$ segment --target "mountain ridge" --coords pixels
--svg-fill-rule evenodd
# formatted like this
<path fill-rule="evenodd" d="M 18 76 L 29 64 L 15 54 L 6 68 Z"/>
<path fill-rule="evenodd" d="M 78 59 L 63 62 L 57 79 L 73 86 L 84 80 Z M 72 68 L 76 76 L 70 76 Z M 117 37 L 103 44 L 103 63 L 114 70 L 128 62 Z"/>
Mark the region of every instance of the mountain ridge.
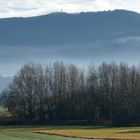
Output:
<path fill-rule="evenodd" d="M 89 12 L 91 11 L 85 12 L 74 13 L 62 12 L 54 12 L 47 14 L 40 15 L 36 16 L 26 17 L 12 17 L 0 18 L 0 20 L 4 20 L 15 19 L 27 19 L 36 18 L 49 16 L 52 15 L 50 16 L 55 15 L 74 15 L 89 14 L 107 14 L 111 13 L 109 14 L 116 12 L 114 13 L 120 12 L 124 13 L 128 13 L 132 15 L 136 14 L 134 15 L 140 15 L 140 13 L 133 11 L 121 9 L 116 9 L 114 10 L 109 10 L 105 11 L 107 10 L 101 11 L 93 11 Z"/>
<path fill-rule="evenodd" d="M 101 12 L 97 12 L 91 13 L 93 12 L 75 14 L 61 13 L 53 13 L 48 15 L 28 18 L 18 18 L 0 19 L 0 45 L 31 45 L 35 46 L 38 45 L 42 46 L 53 45 L 73 44 L 77 43 L 92 42 L 96 40 L 103 39 L 111 39 L 118 38 L 126 36 L 139 36 L 140 34 L 139 28 L 140 22 L 140 14 L 134 12 L 122 10 L 116 10 L 114 11 Z"/>

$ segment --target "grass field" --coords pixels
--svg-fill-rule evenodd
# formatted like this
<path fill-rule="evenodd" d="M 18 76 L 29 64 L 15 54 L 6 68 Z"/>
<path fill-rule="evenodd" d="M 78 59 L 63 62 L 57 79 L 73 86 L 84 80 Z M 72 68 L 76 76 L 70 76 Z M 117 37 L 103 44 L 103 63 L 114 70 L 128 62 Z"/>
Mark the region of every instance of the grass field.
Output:
<path fill-rule="evenodd" d="M 33 126 L 35 127 L 28 126 L 16 127 L 12 126 L 10 127 L 0 127 L 0 140 L 76 140 L 93 139 L 98 140 L 96 139 L 101 139 L 101 140 L 105 139 L 117 140 L 140 140 L 140 127 L 132 127 L 114 128 L 101 127 L 85 126 Z"/>
<path fill-rule="evenodd" d="M 34 127 L 28 126 L 28 127 L 26 126 L 22 127 L 24 126 L 20 127 L 10 126 L 8 127 L 0 127 L 0 140 L 83 140 L 85 139 L 73 138 L 68 138 L 60 136 L 50 135 L 45 134 L 41 134 L 34 132 L 36 131 L 44 129 L 47 129 L 51 127 L 47 127 L 35 126 Z"/>

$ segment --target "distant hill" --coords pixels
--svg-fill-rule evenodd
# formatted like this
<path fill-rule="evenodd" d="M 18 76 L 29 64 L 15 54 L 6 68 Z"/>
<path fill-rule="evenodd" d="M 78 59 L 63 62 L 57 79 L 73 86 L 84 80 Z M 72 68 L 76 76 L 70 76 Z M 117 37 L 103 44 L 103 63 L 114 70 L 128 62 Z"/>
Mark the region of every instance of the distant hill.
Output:
<path fill-rule="evenodd" d="M 113 61 L 118 62 L 122 61 L 131 64 L 135 64 L 139 63 L 140 59 L 140 14 L 131 11 L 121 10 L 114 10 L 116 11 L 98 12 L 92 12 L 75 14 L 59 13 L 54 13 L 46 15 L 36 17 L 24 18 L 14 18 L 0 19 L 0 75 L 11 75 L 15 73 L 24 63 L 32 62 L 41 63 L 45 64 L 49 62 L 62 60 L 66 63 L 75 63 L 84 66 L 92 62 L 98 64 L 104 61 L 108 62 Z"/>
<path fill-rule="evenodd" d="M 139 36 L 140 34 L 140 14 L 134 12 L 122 10 L 114 10 L 116 11 L 98 12 L 84 13 L 76 14 L 58 13 L 54 13 L 47 15 L 35 17 L 25 18 L 18 18 L 0 19 L 0 45 L 40 45 L 44 46 L 51 45 L 55 45 L 85 43 L 93 42 L 97 40 L 114 39 L 123 37 L 134 36 Z"/>

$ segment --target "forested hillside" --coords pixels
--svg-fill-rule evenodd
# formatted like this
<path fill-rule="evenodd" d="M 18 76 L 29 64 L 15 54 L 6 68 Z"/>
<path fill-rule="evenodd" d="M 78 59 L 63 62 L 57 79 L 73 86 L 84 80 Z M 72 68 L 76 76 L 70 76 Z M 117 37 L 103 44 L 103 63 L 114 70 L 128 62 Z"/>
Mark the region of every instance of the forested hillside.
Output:
<path fill-rule="evenodd" d="M 0 45 L 6 45 L 26 46 L 24 45 L 31 46 L 40 46 L 57 45 L 55 46 L 82 43 L 88 43 L 88 44 L 98 40 L 104 40 L 109 39 L 109 40 L 121 38 L 126 37 L 139 36 L 140 34 L 139 23 L 140 25 L 140 14 L 134 12 L 123 10 L 114 10 L 116 11 L 98 12 L 92 12 L 75 14 L 59 13 L 54 13 L 42 16 L 37 17 L 23 18 L 0 19 Z"/>

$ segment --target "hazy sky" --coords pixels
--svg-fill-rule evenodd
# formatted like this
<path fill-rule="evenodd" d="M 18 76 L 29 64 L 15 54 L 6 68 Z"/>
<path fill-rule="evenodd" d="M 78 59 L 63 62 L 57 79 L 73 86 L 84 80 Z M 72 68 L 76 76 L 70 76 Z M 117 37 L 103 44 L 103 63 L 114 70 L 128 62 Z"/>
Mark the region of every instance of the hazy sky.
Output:
<path fill-rule="evenodd" d="M 89 11 L 100 11 L 105 10 L 124 9 L 139 12 L 140 12 L 140 0 L 0 0 L 0 18 L 11 17 L 15 17 L 23 16 L 23 17 L 40 15 L 45 14 L 52 12 L 59 12 L 62 10 L 65 12 L 76 13 L 74 12 Z"/>

